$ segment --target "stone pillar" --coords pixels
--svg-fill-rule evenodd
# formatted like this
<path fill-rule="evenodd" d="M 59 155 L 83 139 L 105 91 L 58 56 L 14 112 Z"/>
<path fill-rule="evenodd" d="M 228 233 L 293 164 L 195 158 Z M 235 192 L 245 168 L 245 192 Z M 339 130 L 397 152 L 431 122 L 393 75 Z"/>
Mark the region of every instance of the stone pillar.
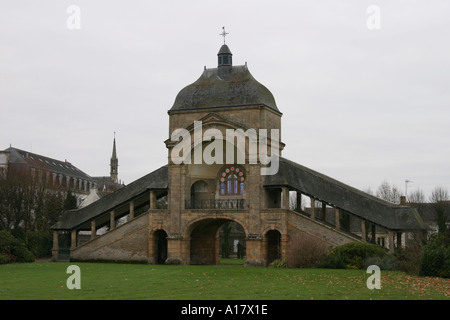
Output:
<path fill-rule="evenodd" d="M 91 240 L 95 239 L 96 237 L 96 224 L 95 220 L 92 220 L 91 223 Z"/>
<path fill-rule="evenodd" d="M 53 186 L 56 186 L 56 183 L 58 175 L 57 173 L 52 173 L 53 178 L 52 183 Z"/>
<path fill-rule="evenodd" d="M 258 234 L 250 234 L 246 240 L 246 259 L 245 266 L 265 266 L 267 263 L 267 240 L 264 240 L 262 236 Z"/>
<path fill-rule="evenodd" d="M 375 224 L 372 223 L 371 226 L 371 242 L 375 244 L 376 242 L 376 228 Z"/>
<path fill-rule="evenodd" d="M 388 231 L 389 245 L 389 253 L 394 253 L 394 246 L 395 248 L 394 241 L 394 232 L 392 231 Z"/>
<path fill-rule="evenodd" d="M 363 242 L 366 242 L 367 237 L 366 232 L 366 224 L 364 219 L 361 219 L 361 237 Z"/>
<path fill-rule="evenodd" d="M 77 244 L 77 230 L 72 230 L 71 233 L 71 249 L 72 249 L 76 248 Z"/>
<path fill-rule="evenodd" d="M 340 210 L 337 208 L 335 208 L 335 228 L 338 230 L 340 230 Z"/>
<path fill-rule="evenodd" d="M 178 233 L 173 233 L 168 235 L 167 240 L 167 253 L 168 257 L 166 261 L 167 264 L 190 264 L 190 260 L 189 253 L 186 246 L 189 247 L 190 241 L 184 241 L 188 239 L 183 239 L 182 235 Z M 156 264 L 156 257 L 155 255 L 156 251 L 155 247 L 149 245 L 149 263 L 152 263 L 151 259 Z"/>
<path fill-rule="evenodd" d="M 313 219 L 315 219 L 315 199 L 312 197 L 310 197 L 311 205 L 311 216 L 309 216 Z"/>
<path fill-rule="evenodd" d="M 150 209 L 156 209 L 156 201 L 157 201 L 155 192 L 154 191 L 150 191 Z"/>
<path fill-rule="evenodd" d="M 287 259 L 288 241 L 288 236 L 286 235 L 281 235 L 281 259 Z"/>
<path fill-rule="evenodd" d="M 110 212 L 110 231 L 114 229 L 115 227 L 115 212 L 114 210 Z"/>
<path fill-rule="evenodd" d="M 296 202 L 296 209 L 297 211 L 301 211 L 301 202 L 302 196 L 301 192 L 297 192 L 296 195 L 297 195 L 296 199 L 297 197 Z"/>
<path fill-rule="evenodd" d="M 66 176 L 66 188 L 68 189 L 72 188 L 71 187 L 70 181 L 71 183 L 70 179 L 71 180 L 70 176 Z"/>
<path fill-rule="evenodd" d="M 402 232 L 397 232 L 396 234 L 397 246 L 396 244 L 397 248 L 401 248 L 402 246 Z"/>
<path fill-rule="evenodd" d="M 134 202 L 132 199 L 129 204 L 129 211 L 130 211 L 129 215 L 129 219 L 132 220 L 134 219 Z"/>
<path fill-rule="evenodd" d="M 58 253 L 58 248 L 59 244 L 58 243 L 58 231 L 53 231 L 53 240 L 52 257 L 52 261 L 57 261 Z"/>
<path fill-rule="evenodd" d="M 284 209 L 289 209 L 289 188 L 285 187 L 282 187 L 282 201 L 281 208 Z"/>
<path fill-rule="evenodd" d="M 326 221 L 326 203 L 322 202 L 322 205 L 321 218 L 323 221 Z"/>
<path fill-rule="evenodd" d="M 59 181 L 59 187 L 63 187 L 62 186 L 63 175 L 61 174 L 58 175 Z"/>

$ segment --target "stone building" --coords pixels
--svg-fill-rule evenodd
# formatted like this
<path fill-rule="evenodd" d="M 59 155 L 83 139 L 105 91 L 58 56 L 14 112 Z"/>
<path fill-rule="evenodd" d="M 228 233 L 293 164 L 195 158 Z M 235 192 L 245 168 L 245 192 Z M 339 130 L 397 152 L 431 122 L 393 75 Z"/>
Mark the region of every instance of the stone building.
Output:
<path fill-rule="evenodd" d="M 390 251 L 397 245 L 402 245 L 402 234 L 424 228 L 423 222 L 415 209 L 405 205 L 393 205 L 283 157 L 284 144 L 268 133 L 281 132 L 281 113 L 271 92 L 252 76 L 247 65 L 233 66 L 231 49 L 225 44 L 219 50 L 217 68 L 206 68 L 197 80 L 180 91 L 169 111 L 169 136 L 165 142 L 168 152 L 168 163 L 126 186 L 79 210 L 64 213 L 54 228 L 53 260 L 59 260 L 61 237 L 71 238 L 70 259 L 75 260 L 100 260 L 137 261 L 153 264 L 162 263 L 185 264 L 219 264 L 219 230 L 224 223 L 232 221 L 240 225 L 245 234 L 245 251 L 246 265 L 264 266 L 276 259 L 289 259 L 289 248 L 297 235 L 306 235 L 329 246 L 370 239 L 369 235 L 382 231 L 389 235 Z M 308 212 L 303 211 L 300 205 L 289 206 L 290 193 L 296 193 L 298 203 L 305 197 L 309 200 L 313 209 Z M 229 131 L 247 133 L 243 146 L 236 141 L 242 136 L 227 138 Z M 80 243 L 79 234 L 90 230 L 90 241 Z M 353 223 L 360 225 L 361 234 L 354 234 L 349 226 Z M 270 162 L 262 156 L 264 147 L 270 151 Z M 99 236 L 97 230 L 106 226 L 109 231 Z M 127 216 L 126 222 L 118 226 L 117 220 Z M 218 146 L 227 151 L 220 154 Z M 331 210 L 331 217 L 325 214 Z"/>
<path fill-rule="evenodd" d="M 91 188 L 96 187 L 96 181 L 90 176 L 66 160 L 62 161 L 12 147 L 0 152 L 0 170 L 10 171 L 19 170 L 25 170 L 30 171 L 32 177 L 36 178 L 46 183 L 49 187 L 60 188 L 64 190 L 72 190 L 77 196 L 84 196 L 88 194 Z"/>
<path fill-rule="evenodd" d="M 89 203 L 107 194 L 115 191 L 123 185 L 118 180 L 118 161 L 116 149 L 116 143 L 114 137 L 113 146 L 113 151 L 110 164 L 110 176 L 96 177 L 91 176 L 72 164 L 67 159 L 63 161 L 13 147 L 10 147 L 0 152 L 0 171 L 12 171 L 17 170 L 30 172 L 31 176 L 46 184 L 50 188 L 54 188 L 64 190 L 71 190 L 78 198 L 83 203 L 86 198 L 89 198 Z"/>

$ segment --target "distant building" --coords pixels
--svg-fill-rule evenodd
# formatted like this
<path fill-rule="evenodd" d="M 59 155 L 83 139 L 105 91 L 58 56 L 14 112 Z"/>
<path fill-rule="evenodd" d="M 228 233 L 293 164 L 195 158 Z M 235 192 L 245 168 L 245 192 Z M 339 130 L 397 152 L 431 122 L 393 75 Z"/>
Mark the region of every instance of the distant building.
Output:
<path fill-rule="evenodd" d="M 113 156 L 111 159 L 111 177 L 93 177 L 78 168 L 66 160 L 63 161 L 13 147 L 10 147 L 0 152 L 0 171 L 7 172 L 13 170 L 29 170 L 32 177 L 46 183 L 49 188 L 58 188 L 64 190 L 71 190 L 80 200 L 84 200 L 92 191 L 98 193 L 98 199 L 108 193 L 115 191 L 122 186 L 118 181 L 118 161 L 116 151 L 115 140 L 114 138 L 113 151 Z M 88 199 L 92 202 L 95 197 L 91 197 Z"/>

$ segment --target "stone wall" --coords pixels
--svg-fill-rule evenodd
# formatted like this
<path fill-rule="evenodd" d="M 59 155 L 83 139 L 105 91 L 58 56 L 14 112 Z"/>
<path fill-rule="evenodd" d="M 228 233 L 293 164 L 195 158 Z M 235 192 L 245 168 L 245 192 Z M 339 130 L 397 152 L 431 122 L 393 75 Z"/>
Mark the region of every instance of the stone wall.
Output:
<path fill-rule="evenodd" d="M 72 250 L 71 255 L 71 260 L 83 260 L 128 261 L 148 262 L 148 213 L 141 215 L 133 220 L 118 227 L 113 230 L 86 243 Z"/>

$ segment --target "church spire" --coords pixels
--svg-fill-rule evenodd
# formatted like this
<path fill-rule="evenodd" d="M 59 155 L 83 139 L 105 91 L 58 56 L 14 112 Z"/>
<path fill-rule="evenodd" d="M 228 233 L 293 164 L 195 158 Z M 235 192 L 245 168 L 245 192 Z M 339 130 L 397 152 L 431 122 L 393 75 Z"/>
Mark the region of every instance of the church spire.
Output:
<path fill-rule="evenodd" d="M 112 182 L 117 183 L 118 183 L 118 160 L 116 151 L 116 147 L 115 132 L 114 133 L 113 147 L 112 156 L 110 162 L 110 178 Z"/>

